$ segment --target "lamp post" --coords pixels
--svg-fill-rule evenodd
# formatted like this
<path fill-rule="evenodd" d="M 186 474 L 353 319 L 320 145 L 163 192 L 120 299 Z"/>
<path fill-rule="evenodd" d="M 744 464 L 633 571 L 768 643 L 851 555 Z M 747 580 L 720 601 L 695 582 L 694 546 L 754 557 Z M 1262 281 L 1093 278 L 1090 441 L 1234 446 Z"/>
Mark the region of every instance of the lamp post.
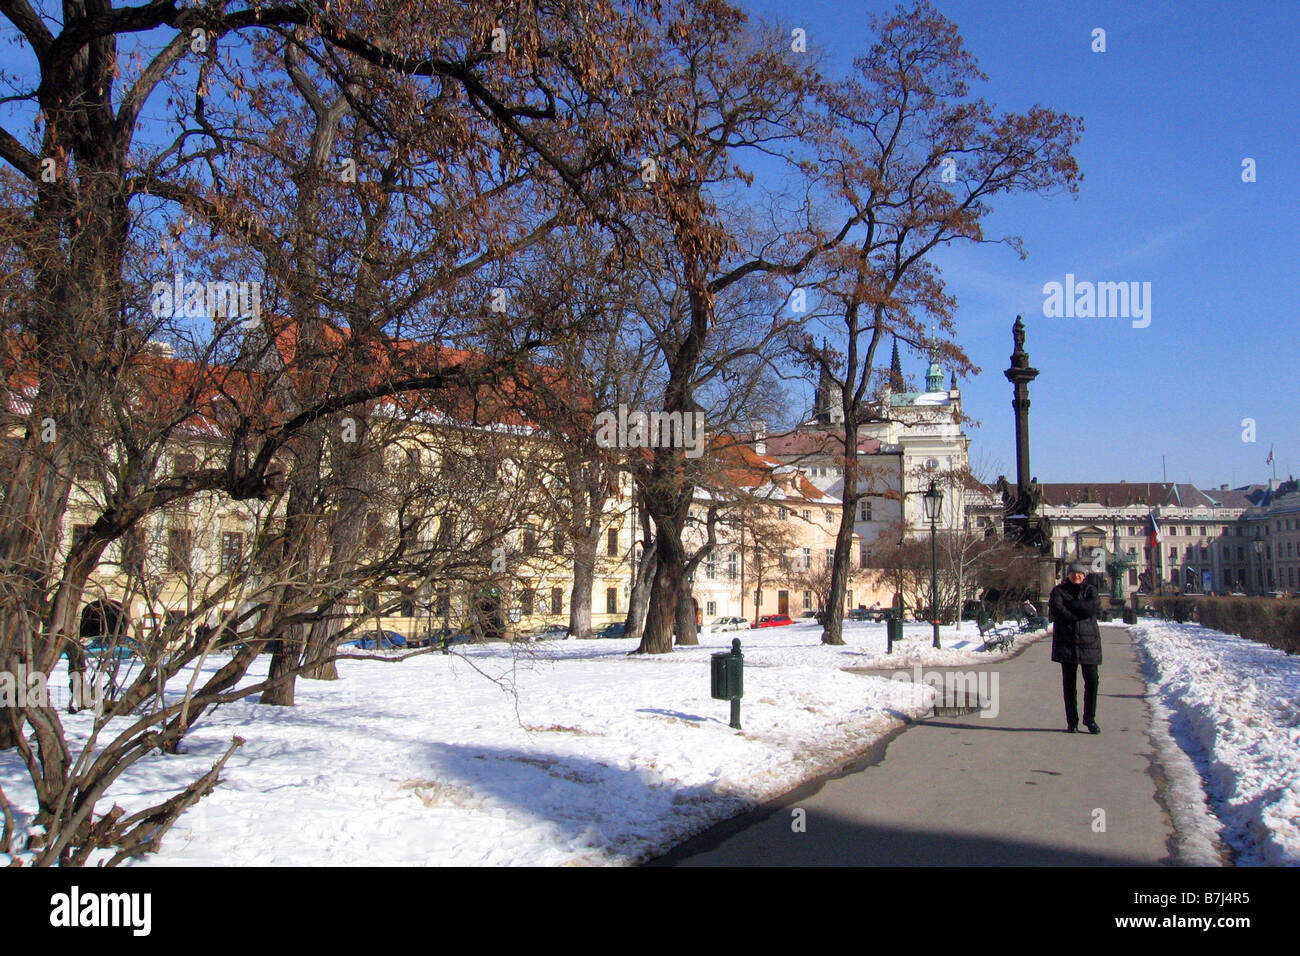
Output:
<path fill-rule="evenodd" d="M 925 514 L 930 524 L 932 548 L 932 593 L 931 608 L 933 632 L 933 648 L 941 648 L 939 626 L 939 616 L 937 582 L 937 550 L 936 523 L 941 509 L 943 496 L 932 478 L 929 487 L 923 497 Z"/>

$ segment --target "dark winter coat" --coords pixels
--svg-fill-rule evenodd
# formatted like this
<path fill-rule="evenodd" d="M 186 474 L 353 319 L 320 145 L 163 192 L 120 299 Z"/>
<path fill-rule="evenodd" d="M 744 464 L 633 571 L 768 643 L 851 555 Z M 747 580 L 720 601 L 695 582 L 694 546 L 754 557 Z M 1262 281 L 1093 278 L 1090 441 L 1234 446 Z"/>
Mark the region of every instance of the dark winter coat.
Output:
<path fill-rule="evenodd" d="M 1101 612 L 1101 601 L 1095 587 L 1087 583 L 1077 586 L 1067 580 L 1054 588 L 1049 599 L 1049 614 L 1053 624 L 1053 640 L 1051 660 L 1058 663 L 1099 665 L 1103 662 L 1098 618 Z"/>

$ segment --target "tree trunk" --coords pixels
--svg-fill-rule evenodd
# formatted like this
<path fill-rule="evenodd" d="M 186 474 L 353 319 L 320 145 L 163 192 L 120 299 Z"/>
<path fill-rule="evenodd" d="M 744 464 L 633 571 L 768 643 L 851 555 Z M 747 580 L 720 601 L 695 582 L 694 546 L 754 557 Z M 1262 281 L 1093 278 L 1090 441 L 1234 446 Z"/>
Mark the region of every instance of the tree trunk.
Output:
<path fill-rule="evenodd" d="M 305 655 L 305 666 L 301 674 L 304 679 L 325 680 L 339 680 L 337 662 L 332 657 L 336 649 L 336 636 L 342 626 L 342 621 L 335 613 L 328 613 L 324 619 L 316 622 L 310 628 Z"/>
<path fill-rule="evenodd" d="M 822 644 L 844 646 L 842 630 L 845 597 L 852 554 L 853 524 L 858 501 L 857 478 L 857 423 L 852 409 L 846 408 L 844 427 L 844 460 L 841 522 L 837 533 L 827 608 L 825 610 Z"/>
<path fill-rule="evenodd" d="M 643 633 L 656 564 L 653 540 L 650 546 L 644 549 L 642 559 L 633 582 L 629 602 L 628 619 L 628 637 L 640 640 Z"/>
<path fill-rule="evenodd" d="M 636 653 L 662 654 L 672 652 L 672 632 L 686 569 L 686 557 L 681 542 L 681 525 L 675 521 L 674 514 L 662 518 L 654 516 L 656 527 L 656 563 L 646 619 L 641 641 Z"/>
<path fill-rule="evenodd" d="M 599 539 L 585 536 L 575 542 L 573 570 L 573 581 L 570 600 L 570 634 L 577 639 L 588 639 L 592 637 L 592 610 L 595 562 Z"/>
<path fill-rule="evenodd" d="M 272 656 L 268 677 L 270 684 L 260 697 L 260 703 L 275 706 L 293 706 L 295 702 L 295 672 L 301 663 L 302 655 L 301 624 L 281 628 L 283 636 L 269 643 Z"/>
<path fill-rule="evenodd" d="M 695 646 L 699 645 L 696 617 L 696 604 L 691 589 L 683 583 L 677 605 L 676 622 L 676 634 L 675 641 L 678 646 Z"/>

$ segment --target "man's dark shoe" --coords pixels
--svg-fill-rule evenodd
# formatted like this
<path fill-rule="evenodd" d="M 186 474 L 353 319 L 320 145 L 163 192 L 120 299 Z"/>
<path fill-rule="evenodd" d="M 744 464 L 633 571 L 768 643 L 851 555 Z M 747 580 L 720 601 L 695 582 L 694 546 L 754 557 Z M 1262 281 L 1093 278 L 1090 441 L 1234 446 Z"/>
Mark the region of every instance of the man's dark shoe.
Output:
<path fill-rule="evenodd" d="M 1072 734 L 1078 732 L 1077 725 L 1075 724 L 1069 724 L 1067 728 L 1066 732 Z"/>
<path fill-rule="evenodd" d="M 1100 728 L 1098 724 L 1093 722 L 1086 725 L 1090 733 L 1096 735 L 1100 733 Z"/>

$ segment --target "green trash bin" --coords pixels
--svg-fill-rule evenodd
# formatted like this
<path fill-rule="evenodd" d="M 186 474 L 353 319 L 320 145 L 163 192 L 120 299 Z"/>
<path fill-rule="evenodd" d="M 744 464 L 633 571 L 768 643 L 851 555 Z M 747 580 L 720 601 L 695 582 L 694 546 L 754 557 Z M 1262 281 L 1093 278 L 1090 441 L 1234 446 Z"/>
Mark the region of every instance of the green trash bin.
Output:
<path fill-rule="evenodd" d="M 741 652 L 741 641 L 733 638 L 731 651 L 711 654 L 711 695 L 714 699 L 729 700 L 731 704 L 731 717 L 730 726 L 735 729 L 741 729 L 740 720 L 740 700 L 743 696 L 743 656 Z"/>
<path fill-rule="evenodd" d="M 900 617 L 896 616 L 894 612 L 890 612 L 886 620 L 887 628 L 887 652 L 892 653 L 892 647 L 894 643 L 902 640 L 903 628 L 903 622 Z"/>

